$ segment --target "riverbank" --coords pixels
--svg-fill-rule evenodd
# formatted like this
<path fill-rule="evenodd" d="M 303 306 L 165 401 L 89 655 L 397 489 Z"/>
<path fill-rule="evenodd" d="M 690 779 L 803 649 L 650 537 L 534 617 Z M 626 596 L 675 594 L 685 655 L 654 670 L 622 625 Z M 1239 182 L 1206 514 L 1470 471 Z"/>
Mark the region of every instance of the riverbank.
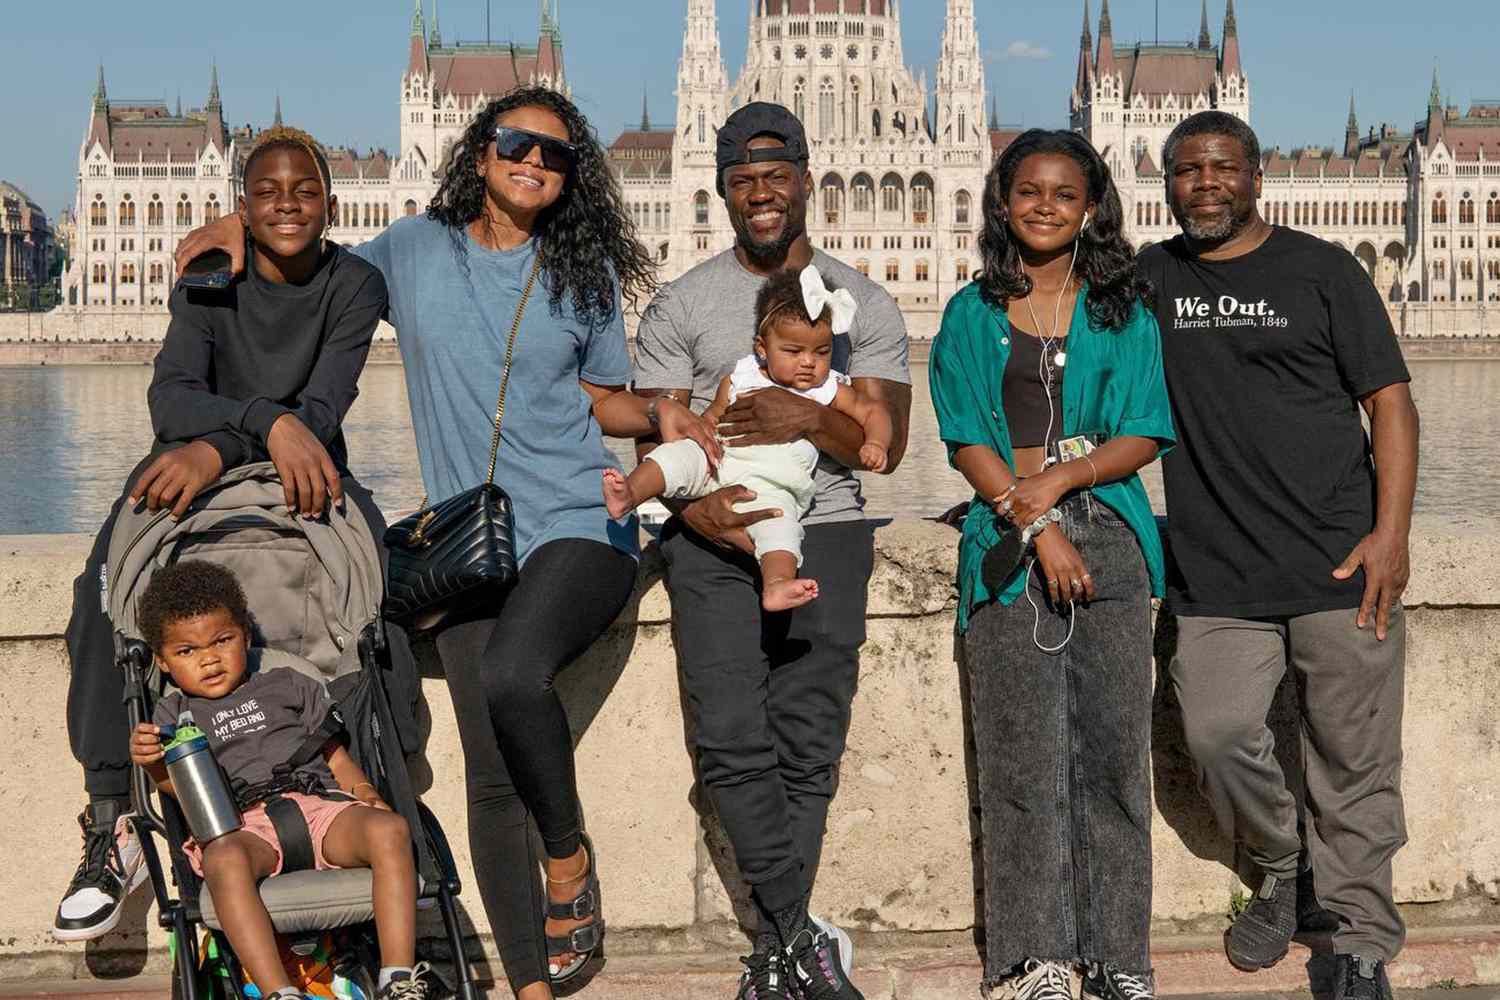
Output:
<path fill-rule="evenodd" d="M 17 367 L 91 365 L 150 365 L 161 346 L 155 342 L 48 343 L 47 342 L 0 343 L 0 367 Z M 1402 338 L 1401 345 L 1404 355 L 1411 360 L 1443 360 L 1500 358 L 1500 338 L 1438 338 L 1426 339 Z M 372 344 L 368 364 L 401 364 L 399 349 L 393 340 L 383 340 Z M 911 362 L 915 364 L 927 362 L 932 340 L 912 338 L 909 345 Z"/>
<path fill-rule="evenodd" d="M 972 762 L 952 638 L 956 533 L 931 522 L 901 521 L 879 528 L 860 684 L 814 910 L 851 929 L 871 956 L 916 950 L 912 968 L 945 969 L 942 989 L 871 995 L 937 998 L 973 996 L 978 817 L 972 806 Z M 750 918 L 726 842 L 694 782 L 671 642 L 671 613 L 653 548 L 643 561 L 638 589 L 621 621 L 559 683 L 579 735 L 578 766 L 587 823 L 599 846 L 612 956 L 674 971 L 725 967 L 745 942 L 736 925 Z M 1500 792 L 1500 648 L 1475 638 L 1500 633 L 1500 534 L 1452 534 L 1435 521 L 1414 531 L 1405 724 L 1405 782 L 1410 842 L 1395 861 L 1395 893 L 1416 933 L 1409 959 L 1392 969 L 1404 986 L 1430 985 L 1439 978 L 1500 984 L 1500 836 L 1491 820 Z M 77 862 L 76 817 L 82 798 L 64 727 L 68 667 L 61 639 L 87 536 L 0 537 L 0 720 L 15 749 L 0 759 L 0 839 L 9 855 L 0 877 L 0 981 L 104 978 L 164 971 L 166 941 L 138 895 L 118 931 L 86 947 L 58 945 L 47 932 L 58 894 Z M 1193 941 L 1196 960 L 1228 974 L 1212 950 L 1238 882 L 1232 870 L 1233 848 L 1216 833 L 1197 794 L 1172 707 L 1158 691 L 1154 727 L 1154 930 L 1158 943 Z M 424 745 L 412 764 L 417 786 L 453 837 L 465 886 L 464 913 L 479 946 L 492 958 L 492 944 L 469 866 L 461 759 L 449 698 L 439 675 L 425 677 Z M 1289 682 L 1272 716 L 1285 754 L 1297 752 Z M 1192 989 L 1188 958 L 1174 966 L 1163 951 L 1158 964 L 1164 994 Z M 1280 988 L 1281 979 L 1261 974 L 1222 988 Z M 1163 623 L 1156 651 L 1165 660 L 1174 631 Z M 438 924 L 424 915 L 423 934 L 435 938 Z M 1277 976 L 1302 970 L 1289 960 Z"/>

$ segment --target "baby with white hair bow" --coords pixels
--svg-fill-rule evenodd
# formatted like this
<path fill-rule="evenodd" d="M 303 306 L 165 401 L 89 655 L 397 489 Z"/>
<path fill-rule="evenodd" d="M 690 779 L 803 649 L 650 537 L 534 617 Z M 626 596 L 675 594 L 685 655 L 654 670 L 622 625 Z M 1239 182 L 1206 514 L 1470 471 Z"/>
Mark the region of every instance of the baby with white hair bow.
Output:
<path fill-rule="evenodd" d="M 776 509 L 780 515 L 747 526 L 761 570 L 763 608 L 769 611 L 787 610 L 810 602 L 818 596 L 817 581 L 797 578 L 804 532 L 800 522 L 815 494 L 813 474 L 818 462 L 818 448 L 805 438 L 782 444 L 727 447 L 716 470 L 699 444 L 687 439 L 666 443 L 653 450 L 628 477 L 611 468 L 603 472 L 603 494 L 610 514 L 619 519 L 650 498 L 695 499 L 729 485 L 741 485 L 755 493 L 755 498 L 734 505 L 739 512 Z M 887 409 L 855 389 L 846 375 L 831 369 L 834 336 L 850 330 L 857 306 L 849 290 L 828 288 L 816 266 L 810 265 L 800 272 L 785 271 L 769 278 L 757 297 L 753 353 L 740 360 L 722 383 L 703 417 L 715 425 L 740 395 L 771 388 L 784 389 L 846 414 L 863 428 L 865 439 L 858 454 L 863 468 L 879 473 L 885 469 L 894 428 Z"/>

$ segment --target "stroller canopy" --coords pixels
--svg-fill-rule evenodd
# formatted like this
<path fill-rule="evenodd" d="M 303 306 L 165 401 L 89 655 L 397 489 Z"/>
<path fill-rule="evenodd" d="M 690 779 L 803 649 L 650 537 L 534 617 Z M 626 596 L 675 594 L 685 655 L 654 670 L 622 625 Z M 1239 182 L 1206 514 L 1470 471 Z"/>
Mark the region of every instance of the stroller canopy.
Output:
<path fill-rule="evenodd" d="M 320 520 L 307 520 L 288 510 L 282 486 L 271 462 L 235 468 L 199 495 L 181 521 L 174 521 L 167 510 L 152 513 L 122 507 L 111 536 L 103 590 L 109 618 L 116 629 L 133 638 L 142 638 L 137 620 L 138 603 L 156 570 L 184 559 L 201 559 L 222 565 L 234 573 L 246 595 L 256 628 L 255 644 L 282 650 L 313 662 L 327 681 L 359 671 L 358 640 L 361 632 L 379 616 L 383 577 L 378 554 L 366 522 L 352 501 L 340 512 L 330 504 Z"/>

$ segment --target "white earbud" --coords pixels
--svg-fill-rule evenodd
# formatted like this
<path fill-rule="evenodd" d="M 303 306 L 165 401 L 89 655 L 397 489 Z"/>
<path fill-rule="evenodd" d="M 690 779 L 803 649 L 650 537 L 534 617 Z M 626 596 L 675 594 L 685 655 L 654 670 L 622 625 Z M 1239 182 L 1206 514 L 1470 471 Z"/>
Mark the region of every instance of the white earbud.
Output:
<path fill-rule="evenodd" d="M 1091 219 L 1091 215 L 1086 212 L 1084 217 L 1080 231 L 1087 229 L 1090 223 Z"/>

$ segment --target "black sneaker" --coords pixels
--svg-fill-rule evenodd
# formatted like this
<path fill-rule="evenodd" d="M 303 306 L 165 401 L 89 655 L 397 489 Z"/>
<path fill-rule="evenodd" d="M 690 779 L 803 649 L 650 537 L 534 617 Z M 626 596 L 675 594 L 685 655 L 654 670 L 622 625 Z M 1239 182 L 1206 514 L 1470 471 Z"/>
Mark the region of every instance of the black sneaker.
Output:
<path fill-rule="evenodd" d="M 864 1000 L 863 996 L 854 986 L 845 973 L 838 939 L 827 932 L 809 927 L 799 932 L 785 951 L 795 987 L 804 1000 Z"/>
<path fill-rule="evenodd" d="M 1283 880 L 1267 874 L 1254 899 L 1234 922 L 1227 935 L 1226 953 L 1230 963 L 1242 971 L 1252 972 L 1272 967 L 1286 955 L 1297 926 L 1297 891 L 1295 880 Z"/>
<path fill-rule="evenodd" d="M 767 951 L 758 951 L 739 960 L 746 966 L 741 978 L 736 1000 L 796 1000 L 784 958 L 778 948 Z"/>
<path fill-rule="evenodd" d="M 1393 993 L 1385 971 L 1384 962 L 1352 954 L 1337 954 L 1333 1000 L 1393 1000 Z"/>
<path fill-rule="evenodd" d="M 112 799 L 90 804 L 78 818 L 83 834 L 82 858 L 57 909 L 52 934 L 56 940 L 67 942 L 88 940 L 102 936 L 117 925 L 129 894 L 147 878 L 141 846 L 120 803 Z"/>
<path fill-rule="evenodd" d="M 410 973 L 395 973 L 385 987 L 376 994 L 377 1000 L 427 1000 L 430 990 L 427 974 L 430 970 L 426 962 L 416 964 Z"/>
<path fill-rule="evenodd" d="M 1124 972 L 1101 963 L 1089 963 L 1086 968 L 1082 984 L 1082 995 L 1085 1000 L 1154 1000 L 1154 977 L 1150 972 L 1140 975 Z"/>

